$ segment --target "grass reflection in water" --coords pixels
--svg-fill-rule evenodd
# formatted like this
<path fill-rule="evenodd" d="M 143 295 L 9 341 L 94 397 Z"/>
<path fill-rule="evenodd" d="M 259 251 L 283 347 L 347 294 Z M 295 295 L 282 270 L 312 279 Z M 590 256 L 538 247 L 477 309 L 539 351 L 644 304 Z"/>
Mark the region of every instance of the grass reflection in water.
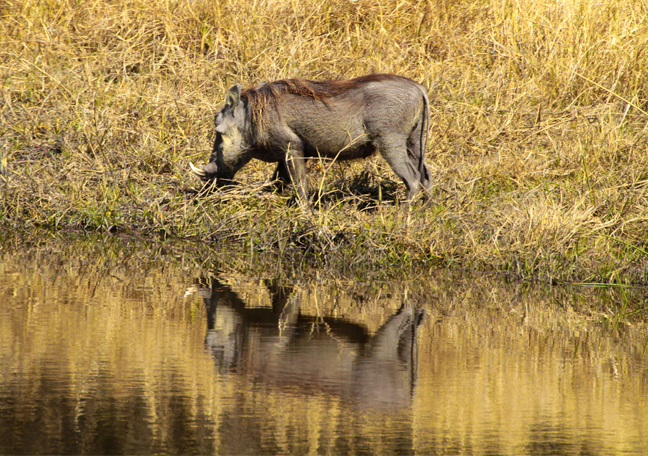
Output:
<path fill-rule="evenodd" d="M 268 273 L 207 272 L 177 247 L 139 246 L 46 241 L 17 249 L 3 248 L 0 263 L 0 453 L 234 453 L 369 453 L 638 454 L 648 450 L 644 429 L 648 423 L 645 314 L 643 290 L 535 288 L 525 284 L 505 284 L 484 276 L 462 277 L 439 276 L 400 283 L 327 282 L 288 280 Z"/>

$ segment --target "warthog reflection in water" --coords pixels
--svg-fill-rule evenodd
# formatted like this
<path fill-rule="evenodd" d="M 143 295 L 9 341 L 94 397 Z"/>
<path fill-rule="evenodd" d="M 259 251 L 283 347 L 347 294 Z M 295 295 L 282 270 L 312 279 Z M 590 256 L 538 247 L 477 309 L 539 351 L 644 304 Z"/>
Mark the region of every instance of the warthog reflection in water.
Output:
<path fill-rule="evenodd" d="M 424 319 L 425 311 L 405 304 L 381 326 L 374 335 L 370 335 L 365 327 L 337 318 L 320 318 L 304 316 L 300 312 L 300 293 L 294 293 L 292 289 L 265 283 L 272 298 L 272 308 L 249 308 L 243 299 L 227 285 L 213 278 L 210 287 L 201 289 L 208 315 L 208 328 L 205 347 L 212 353 L 221 374 L 234 373 L 251 377 L 254 381 L 328 392 L 355 401 L 363 407 L 405 407 L 410 404 L 417 376 L 417 330 Z"/>

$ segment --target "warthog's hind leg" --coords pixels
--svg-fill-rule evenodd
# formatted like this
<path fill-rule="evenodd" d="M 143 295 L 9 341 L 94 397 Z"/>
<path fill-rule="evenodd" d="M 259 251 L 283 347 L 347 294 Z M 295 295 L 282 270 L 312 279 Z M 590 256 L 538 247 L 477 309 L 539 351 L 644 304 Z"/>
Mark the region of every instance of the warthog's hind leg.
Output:
<path fill-rule="evenodd" d="M 411 203 L 418 192 L 421 184 L 421 175 L 418 169 L 418 161 L 415 165 L 408 155 L 407 143 L 404 137 L 397 140 L 382 140 L 377 144 L 381 154 L 389 164 L 394 172 L 399 176 L 406 186 L 408 190 L 407 202 Z"/>
<path fill-rule="evenodd" d="M 283 161 L 278 162 L 275 170 L 272 177 L 272 181 L 274 182 L 275 186 L 279 191 L 283 192 L 287 185 L 291 184 L 291 178 L 285 160 L 281 160 Z"/>

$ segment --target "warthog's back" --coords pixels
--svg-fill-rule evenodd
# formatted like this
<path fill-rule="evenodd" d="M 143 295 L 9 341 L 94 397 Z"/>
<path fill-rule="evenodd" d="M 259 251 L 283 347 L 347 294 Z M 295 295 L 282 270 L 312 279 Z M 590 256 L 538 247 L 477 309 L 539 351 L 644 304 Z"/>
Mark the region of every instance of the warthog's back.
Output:
<path fill-rule="evenodd" d="M 289 86 L 282 81 L 264 86 L 260 89 L 278 92 L 273 101 L 275 113 L 269 112 L 265 118 L 273 122 L 268 133 L 270 142 L 275 134 L 280 142 L 287 129 L 295 133 L 306 143 L 305 155 L 309 157 L 318 155 L 343 160 L 363 157 L 375 151 L 381 138 L 385 142 L 392 142 L 410 134 L 424 114 L 426 108 L 424 88 L 412 80 L 392 75 L 374 75 L 347 81 L 329 81 L 321 82 L 292 79 Z M 284 92 L 277 89 L 274 85 L 279 85 Z M 302 89 L 291 91 L 297 85 Z"/>

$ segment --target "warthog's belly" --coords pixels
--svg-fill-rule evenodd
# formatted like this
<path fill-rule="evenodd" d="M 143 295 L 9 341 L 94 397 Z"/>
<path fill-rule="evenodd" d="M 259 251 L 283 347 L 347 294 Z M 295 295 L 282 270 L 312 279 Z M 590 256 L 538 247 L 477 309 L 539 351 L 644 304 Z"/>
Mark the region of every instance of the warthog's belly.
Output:
<path fill-rule="evenodd" d="M 307 157 L 314 158 L 326 158 L 338 160 L 348 160 L 365 158 L 375 153 L 377 149 L 373 143 L 366 141 L 359 144 L 350 144 L 336 150 L 323 150 L 313 147 L 308 147 L 305 154 Z"/>

